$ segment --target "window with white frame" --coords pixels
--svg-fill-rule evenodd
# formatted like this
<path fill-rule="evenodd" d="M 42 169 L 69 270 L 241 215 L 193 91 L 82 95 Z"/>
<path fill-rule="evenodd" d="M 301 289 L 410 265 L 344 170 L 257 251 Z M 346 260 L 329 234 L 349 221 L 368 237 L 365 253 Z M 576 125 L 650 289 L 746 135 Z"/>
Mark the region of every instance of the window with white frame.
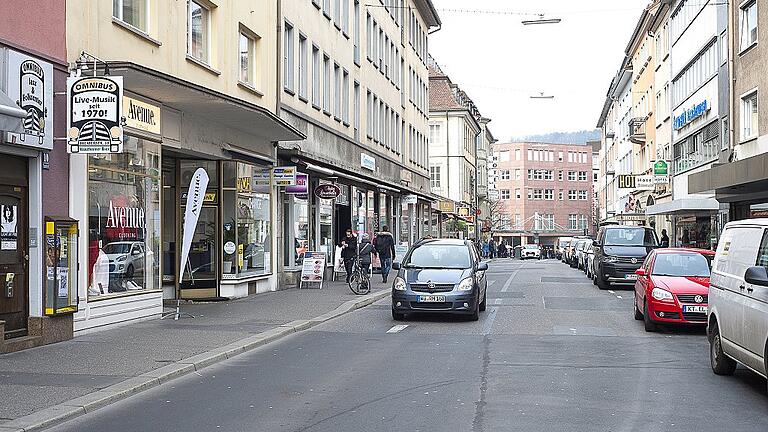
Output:
<path fill-rule="evenodd" d="M 554 200 L 554 190 L 552 189 L 548 189 L 544 190 L 544 200 Z"/>
<path fill-rule="evenodd" d="M 436 189 L 441 188 L 441 166 L 430 166 L 430 182 L 431 188 Z"/>
<path fill-rule="evenodd" d="M 334 108 L 333 115 L 336 120 L 341 120 L 342 93 L 342 80 L 341 69 L 338 64 L 334 63 L 333 75 L 334 85 Z"/>
<path fill-rule="evenodd" d="M 308 41 L 305 35 L 299 34 L 298 70 L 299 76 L 299 84 L 298 93 L 299 97 L 305 100 L 307 99 L 308 85 Z"/>
<path fill-rule="evenodd" d="M 294 39 L 293 27 L 290 23 L 285 22 L 284 26 L 283 45 L 284 43 L 283 56 L 283 76 L 284 88 L 286 91 L 293 92 L 294 88 Z"/>
<path fill-rule="evenodd" d="M 568 181 L 576 181 L 577 179 L 577 172 L 575 171 L 569 171 L 568 174 Z"/>
<path fill-rule="evenodd" d="M 542 221 L 543 229 L 551 231 L 555 229 L 555 221 L 554 214 L 545 214 L 541 216 Z"/>
<path fill-rule="evenodd" d="M 440 135 L 441 129 L 439 124 L 430 124 L 429 127 L 429 141 L 430 145 L 436 145 L 440 143 Z"/>
<path fill-rule="evenodd" d="M 741 98 L 741 120 L 742 126 L 740 139 L 743 141 L 757 137 L 758 133 L 758 92 L 754 91 Z"/>
<path fill-rule="evenodd" d="M 527 152 L 527 159 L 528 161 L 532 161 L 533 159 L 533 150 L 529 149 Z"/>
<path fill-rule="evenodd" d="M 113 17 L 133 27 L 146 33 L 149 31 L 148 21 L 149 9 L 149 0 L 113 0 Z"/>
<path fill-rule="evenodd" d="M 533 199 L 536 200 L 542 200 L 543 198 L 543 190 L 541 189 L 534 189 L 533 192 Z"/>
<path fill-rule="evenodd" d="M 558 181 L 563 181 L 563 172 L 564 171 L 560 170 L 558 172 Z"/>
<path fill-rule="evenodd" d="M 563 200 L 564 196 L 564 192 L 563 190 L 559 190 L 558 194 L 558 198 L 561 202 Z"/>
<path fill-rule="evenodd" d="M 360 5 L 359 0 L 354 0 L 353 13 L 353 25 L 354 63 L 359 66 L 360 64 Z"/>
<path fill-rule="evenodd" d="M 241 31 L 239 37 L 239 80 L 242 82 L 253 86 L 255 79 L 255 39 L 251 36 Z"/>
<path fill-rule="evenodd" d="M 313 44 L 312 51 L 312 103 L 315 108 L 320 108 L 322 101 L 321 78 L 321 71 L 320 48 Z"/>
<path fill-rule="evenodd" d="M 500 170 L 500 179 L 503 180 L 509 180 L 511 179 L 510 170 Z"/>
<path fill-rule="evenodd" d="M 349 125 L 350 118 L 349 117 L 349 105 L 350 103 L 349 98 L 350 94 L 349 93 L 350 89 L 349 80 L 349 74 L 347 70 L 343 70 L 342 87 L 342 110 L 341 114 L 342 120 L 345 125 Z"/>
<path fill-rule="evenodd" d="M 209 60 L 210 26 L 210 10 L 201 4 L 194 0 L 188 0 L 188 6 L 187 29 L 187 53 L 192 57 L 207 64 Z"/>
<path fill-rule="evenodd" d="M 568 193 L 568 199 L 571 200 L 577 200 L 578 198 L 578 192 L 575 190 L 569 190 Z"/>
<path fill-rule="evenodd" d="M 502 162 L 508 162 L 510 159 L 510 155 L 509 151 L 501 151 L 499 154 L 499 161 Z"/>
<path fill-rule="evenodd" d="M 521 159 L 521 150 L 519 149 L 515 149 L 515 159 L 516 161 L 520 161 Z M 507 152 L 506 152 L 507 154 L 509 153 Z M 503 151 L 502 153 L 504 153 Z"/>
<path fill-rule="evenodd" d="M 587 200 L 588 198 L 588 194 L 586 190 L 579 190 L 578 193 L 578 199 L 581 200 Z"/>
<path fill-rule="evenodd" d="M 509 200 L 510 198 L 510 190 L 508 189 L 501 189 L 500 192 L 500 199 L 503 200 Z"/>
<path fill-rule="evenodd" d="M 579 220 L 579 228 L 583 230 L 588 228 L 588 219 L 587 215 L 580 215 Z"/>
<path fill-rule="evenodd" d="M 570 214 L 569 217 L 569 229 L 572 230 L 577 230 L 578 228 L 578 215 L 574 214 Z"/>
<path fill-rule="evenodd" d="M 332 90 L 331 86 L 332 82 L 331 77 L 331 64 L 330 57 L 324 54 L 323 59 L 323 109 L 325 113 L 330 115 L 331 107 L 331 94 Z"/>
<path fill-rule="evenodd" d="M 521 191 L 521 189 L 520 188 L 516 188 L 515 191 L 515 199 L 519 200 L 520 199 L 522 198 Z"/>
<path fill-rule="evenodd" d="M 740 6 L 740 17 L 739 21 L 740 37 L 740 50 L 743 51 L 750 47 L 757 42 L 758 32 L 758 10 L 757 1 L 753 1 Z"/>
<path fill-rule="evenodd" d="M 361 109 L 360 103 L 361 105 L 360 85 L 356 80 L 354 83 L 353 99 L 354 107 L 353 115 L 354 117 L 354 140 L 360 140 Z"/>
<path fill-rule="evenodd" d="M 545 180 L 552 181 L 553 179 L 554 172 L 551 170 L 543 170 L 543 179 Z"/>
<path fill-rule="evenodd" d="M 519 169 L 515 169 L 515 180 L 521 180 L 521 169 L 517 168 Z"/>
<path fill-rule="evenodd" d="M 578 180 L 581 181 L 587 181 L 587 172 L 585 171 L 580 171 L 578 174 Z"/>

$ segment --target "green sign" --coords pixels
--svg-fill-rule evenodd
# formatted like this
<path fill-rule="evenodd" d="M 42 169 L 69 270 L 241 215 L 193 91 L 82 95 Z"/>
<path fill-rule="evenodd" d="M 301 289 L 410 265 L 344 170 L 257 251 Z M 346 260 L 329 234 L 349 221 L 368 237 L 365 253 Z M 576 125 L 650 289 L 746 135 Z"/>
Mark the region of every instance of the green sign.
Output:
<path fill-rule="evenodd" d="M 668 174 L 668 169 L 669 167 L 667 162 L 663 160 L 659 160 L 655 162 L 654 167 L 654 175 L 659 176 L 667 176 Z"/>

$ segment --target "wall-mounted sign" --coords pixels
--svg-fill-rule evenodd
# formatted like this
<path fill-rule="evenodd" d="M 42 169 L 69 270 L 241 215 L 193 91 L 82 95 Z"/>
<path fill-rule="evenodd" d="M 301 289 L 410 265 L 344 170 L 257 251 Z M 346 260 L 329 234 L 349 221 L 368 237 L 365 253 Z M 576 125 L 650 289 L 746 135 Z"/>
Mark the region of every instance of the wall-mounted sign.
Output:
<path fill-rule="evenodd" d="M 103 77 L 68 77 L 67 82 L 67 137 L 69 153 L 121 153 L 123 148 L 123 129 L 121 120 L 123 95 L 123 77 L 113 76 Z"/>
<path fill-rule="evenodd" d="M 369 155 L 365 153 L 361 153 L 360 157 L 360 161 L 361 167 L 371 171 L 375 171 L 376 167 L 376 159 L 372 156 Z"/>
<path fill-rule="evenodd" d="M 675 130 L 681 129 L 694 120 L 706 114 L 709 109 L 709 105 L 707 100 L 706 100 L 684 111 L 681 115 L 674 118 L 674 126 Z"/>
<path fill-rule="evenodd" d="M 406 195 L 401 198 L 401 203 L 407 205 L 413 205 L 417 204 L 419 198 L 415 195 Z"/>
<path fill-rule="evenodd" d="M 463 218 L 469 217 L 471 213 L 470 208 L 471 207 L 458 207 L 457 212 L 457 214 L 461 217 L 465 217 Z"/>
<path fill-rule="evenodd" d="M 663 160 L 658 160 L 654 163 L 653 167 L 654 175 L 657 176 L 668 176 L 669 174 L 669 164 L 667 161 Z"/>
<path fill-rule="evenodd" d="M 289 194 L 300 195 L 308 195 L 308 175 L 301 173 L 297 173 L 296 177 L 296 181 L 294 186 L 285 186 L 285 193 Z"/>
<path fill-rule="evenodd" d="M 11 143 L 42 149 L 52 150 L 53 146 L 53 67 L 51 63 L 45 62 L 9 49 L 6 87 L 8 96 L 26 113 L 23 123 L 24 133 L 9 133 Z"/>
<path fill-rule="evenodd" d="M 152 133 L 157 135 L 161 135 L 161 108 L 127 96 L 123 96 L 123 115 L 125 119 L 125 126 Z"/>
<path fill-rule="evenodd" d="M 456 209 L 455 202 L 451 201 L 439 201 L 438 205 L 438 209 L 442 212 L 447 213 L 455 213 Z"/>
<path fill-rule="evenodd" d="M 314 195 L 319 198 L 324 199 L 336 199 L 341 193 L 341 189 L 337 186 L 333 184 L 319 184 L 314 190 Z"/>
<path fill-rule="evenodd" d="M 618 189 L 646 190 L 650 190 L 654 189 L 654 176 L 648 175 L 642 175 L 624 174 L 617 176 L 618 184 Z"/>
<path fill-rule="evenodd" d="M 297 172 L 295 166 L 288 166 L 284 167 L 274 167 L 272 170 L 272 181 L 275 186 L 292 186 L 296 184 L 296 176 Z"/>

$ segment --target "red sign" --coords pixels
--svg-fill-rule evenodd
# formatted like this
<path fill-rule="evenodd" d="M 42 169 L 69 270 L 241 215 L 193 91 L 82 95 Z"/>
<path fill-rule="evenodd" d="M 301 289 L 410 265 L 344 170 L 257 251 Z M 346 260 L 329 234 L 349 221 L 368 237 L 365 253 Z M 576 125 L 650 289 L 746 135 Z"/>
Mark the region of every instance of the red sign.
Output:
<path fill-rule="evenodd" d="M 476 211 L 476 215 L 479 216 L 482 214 L 481 208 L 480 210 L 479 207 Z"/>
<path fill-rule="evenodd" d="M 333 184 L 319 184 L 314 190 L 314 195 L 319 198 L 324 199 L 336 199 L 341 193 L 341 189 L 337 186 Z"/>

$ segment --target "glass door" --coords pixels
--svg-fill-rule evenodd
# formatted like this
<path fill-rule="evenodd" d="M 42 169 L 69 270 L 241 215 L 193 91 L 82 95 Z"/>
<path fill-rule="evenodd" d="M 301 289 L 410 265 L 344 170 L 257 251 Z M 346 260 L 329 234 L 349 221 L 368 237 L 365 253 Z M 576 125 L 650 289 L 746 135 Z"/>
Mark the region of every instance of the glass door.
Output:
<path fill-rule="evenodd" d="M 179 263 L 183 270 L 180 285 L 180 297 L 184 299 L 197 298 L 212 298 L 218 296 L 217 283 L 218 265 L 217 254 L 217 242 L 218 208 L 203 206 L 192 239 L 188 258 L 186 263 Z M 185 209 L 183 206 L 180 213 L 184 214 Z"/>

